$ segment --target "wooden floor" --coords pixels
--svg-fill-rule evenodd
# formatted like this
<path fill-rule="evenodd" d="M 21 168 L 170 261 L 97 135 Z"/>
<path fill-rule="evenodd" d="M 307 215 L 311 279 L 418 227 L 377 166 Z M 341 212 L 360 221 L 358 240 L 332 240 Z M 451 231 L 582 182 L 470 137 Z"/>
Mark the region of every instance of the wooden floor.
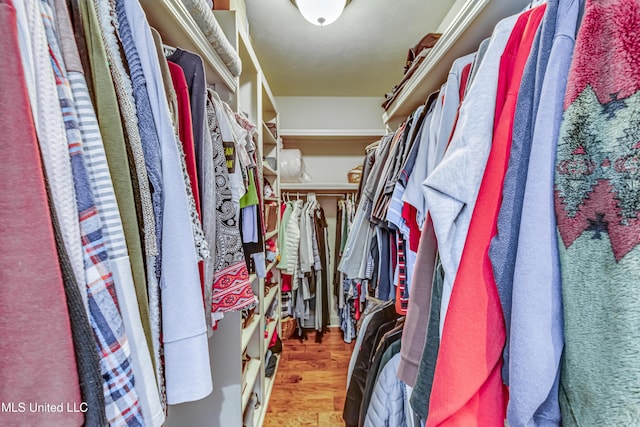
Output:
<path fill-rule="evenodd" d="M 344 343 L 339 329 L 335 328 L 325 335 L 321 344 L 315 343 L 315 334 L 309 334 L 309 339 L 301 343 L 296 339 L 290 339 L 283 342 L 284 346 L 273 389 L 268 406 L 264 427 L 343 427 L 342 411 L 346 392 L 346 378 L 353 345 Z"/>

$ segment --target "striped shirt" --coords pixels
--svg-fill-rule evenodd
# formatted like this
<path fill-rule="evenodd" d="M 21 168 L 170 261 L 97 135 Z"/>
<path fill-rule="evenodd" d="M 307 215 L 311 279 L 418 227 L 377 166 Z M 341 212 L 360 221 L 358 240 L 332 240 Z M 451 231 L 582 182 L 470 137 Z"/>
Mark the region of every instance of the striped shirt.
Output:
<path fill-rule="evenodd" d="M 105 398 L 105 411 L 110 426 L 144 426 L 138 395 L 134 387 L 134 378 L 130 359 L 130 347 L 120 313 L 106 246 L 103 238 L 101 221 L 91 193 L 89 179 L 84 164 L 82 149 L 82 139 L 70 84 L 67 77 L 52 19 L 53 13 L 46 0 L 42 0 L 40 4 L 57 88 L 60 106 L 65 125 L 66 135 L 72 167 L 79 219 L 80 233 L 84 258 L 84 270 L 89 310 L 89 317 L 96 341 L 96 349 L 99 355 Z"/>

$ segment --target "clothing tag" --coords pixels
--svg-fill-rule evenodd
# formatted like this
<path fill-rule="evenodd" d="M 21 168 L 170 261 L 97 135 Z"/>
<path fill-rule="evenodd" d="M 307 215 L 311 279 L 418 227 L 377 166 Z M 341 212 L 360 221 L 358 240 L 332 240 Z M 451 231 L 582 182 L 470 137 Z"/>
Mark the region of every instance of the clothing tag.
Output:
<path fill-rule="evenodd" d="M 229 173 L 234 173 L 236 165 L 236 149 L 235 145 L 233 141 L 228 142 L 223 140 L 223 146 L 226 159 L 226 163 Z"/>

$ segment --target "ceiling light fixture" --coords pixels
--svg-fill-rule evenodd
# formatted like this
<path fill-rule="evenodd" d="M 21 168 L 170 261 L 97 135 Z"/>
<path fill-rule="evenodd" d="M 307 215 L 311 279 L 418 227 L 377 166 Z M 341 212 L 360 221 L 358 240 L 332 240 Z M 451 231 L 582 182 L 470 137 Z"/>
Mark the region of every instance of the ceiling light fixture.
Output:
<path fill-rule="evenodd" d="M 340 16 L 345 8 L 352 0 L 290 0 L 298 9 L 303 17 L 309 22 L 318 26 L 326 26 L 336 21 Z"/>

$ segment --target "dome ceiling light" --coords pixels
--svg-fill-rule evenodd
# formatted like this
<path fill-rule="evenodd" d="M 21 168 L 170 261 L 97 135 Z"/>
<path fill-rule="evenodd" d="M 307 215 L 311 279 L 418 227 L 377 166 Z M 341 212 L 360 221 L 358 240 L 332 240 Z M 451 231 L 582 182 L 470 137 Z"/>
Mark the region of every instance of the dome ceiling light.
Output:
<path fill-rule="evenodd" d="M 336 21 L 340 16 L 345 8 L 352 0 L 290 0 L 296 6 L 303 17 L 309 22 L 318 26 L 326 26 Z"/>

